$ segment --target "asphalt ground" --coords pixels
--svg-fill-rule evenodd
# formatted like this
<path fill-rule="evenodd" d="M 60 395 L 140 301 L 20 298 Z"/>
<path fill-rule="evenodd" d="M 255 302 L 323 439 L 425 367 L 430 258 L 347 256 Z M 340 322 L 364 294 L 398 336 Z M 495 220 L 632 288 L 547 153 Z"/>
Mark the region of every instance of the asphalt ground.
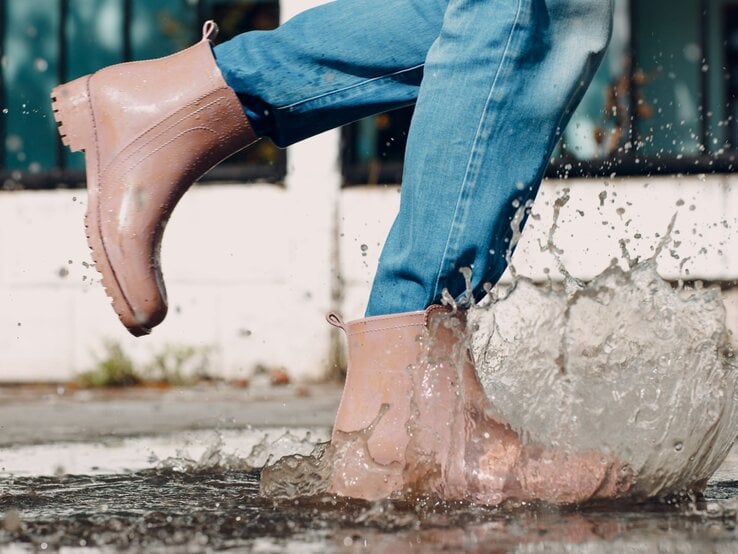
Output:
<path fill-rule="evenodd" d="M 93 442 L 105 439 L 175 434 L 187 431 L 218 430 L 236 430 L 257 427 L 308 427 L 326 429 L 332 425 L 340 397 L 341 387 L 337 385 L 294 385 L 272 386 L 267 384 L 238 388 L 223 383 L 185 388 L 140 388 L 97 390 L 78 390 L 60 385 L 20 386 L 0 387 L 0 447 L 68 442 Z"/>

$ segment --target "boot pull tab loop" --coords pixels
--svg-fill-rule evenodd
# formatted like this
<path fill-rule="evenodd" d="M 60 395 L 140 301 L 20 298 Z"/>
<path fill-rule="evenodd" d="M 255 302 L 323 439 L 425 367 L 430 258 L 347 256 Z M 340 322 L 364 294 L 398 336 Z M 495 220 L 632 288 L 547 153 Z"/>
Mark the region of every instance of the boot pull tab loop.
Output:
<path fill-rule="evenodd" d="M 219 29 L 216 23 L 212 20 L 208 20 L 203 24 L 202 33 L 202 41 L 208 40 L 213 41 L 218 36 Z"/>
<path fill-rule="evenodd" d="M 329 324 L 333 326 L 341 329 L 346 331 L 345 325 L 341 317 L 335 312 L 331 312 L 326 315 L 326 319 Z"/>
<path fill-rule="evenodd" d="M 424 323 L 425 326 L 428 327 L 430 323 L 432 318 L 438 313 L 450 313 L 449 309 L 439 304 L 434 304 L 426 308 L 425 312 Z"/>

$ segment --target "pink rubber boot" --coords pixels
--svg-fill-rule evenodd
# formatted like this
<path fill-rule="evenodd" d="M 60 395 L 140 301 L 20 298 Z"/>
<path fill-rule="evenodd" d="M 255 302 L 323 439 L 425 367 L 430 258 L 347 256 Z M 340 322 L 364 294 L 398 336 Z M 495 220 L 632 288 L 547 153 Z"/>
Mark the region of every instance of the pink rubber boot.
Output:
<path fill-rule="evenodd" d="M 516 432 L 496 415 L 479 382 L 467 347 L 464 315 L 433 305 L 425 311 L 367 318 L 345 323 L 335 314 L 328 315 L 329 323 L 346 331 L 348 342 L 348 368 L 343 396 L 338 410 L 332 438 L 335 455 L 331 491 L 340 495 L 371 500 L 394 496 L 432 495 L 447 499 L 465 499 L 487 504 L 498 504 L 506 500 L 540 500 L 555 503 L 574 503 L 596 498 L 611 498 L 625 494 L 628 484 L 610 458 L 599 453 L 569 453 L 523 444 Z"/>
<path fill-rule="evenodd" d="M 167 314 L 167 299 L 159 258 L 159 251 L 164 228 L 177 202 L 194 181 L 219 162 L 257 139 L 233 90 L 227 86 L 216 64 L 211 50 L 210 39 L 218 30 L 211 20 L 203 26 L 203 39 L 194 46 L 165 58 L 115 65 L 59 86 L 52 91 L 53 109 L 63 143 L 73 151 L 85 151 L 88 198 L 86 218 L 87 238 L 97 270 L 101 273 L 104 287 L 121 321 L 133 335 L 148 334 Z"/>

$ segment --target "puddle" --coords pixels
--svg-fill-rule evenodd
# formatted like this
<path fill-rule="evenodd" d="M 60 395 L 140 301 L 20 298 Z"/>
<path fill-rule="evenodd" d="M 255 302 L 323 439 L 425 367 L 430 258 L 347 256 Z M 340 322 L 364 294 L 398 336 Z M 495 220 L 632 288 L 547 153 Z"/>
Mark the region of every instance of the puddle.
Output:
<path fill-rule="evenodd" d="M 638 552 L 732 552 L 738 545 L 738 535 L 735 530 L 738 501 L 738 450 L 731 454 L 710 483 L 703 498 L 683 498 L 629 505 L 593 505 L 576 509 L 517 503 L 495 508 L 423 497 L 414 502 L 392 501 L 364 502 L 327 495 L 287 499 L 270 498 L 260 494 L 260 466 L 292 452 L 307 453 L 328 437 L 326 428 L 256 428 L 241 431 L 195 432 L 164 437 L 135 437 L 105 444 L 65 443 L 1 449 L 0 459 L 8 463 L 7 453 L 15 451 L 19 461 L 13 472 L 5 471 L 0 482 L 0 551 L 4 554 L 48 551 L 93 553 L 119 551 L 186 552 L 219 551 L 294 552 L 470 552 L 494 550 L 525 552 L 605 552 L 622 549 Z M 108 466 L 91 466 L 105 459 Z M 26 455 L 26 467 L 19 462 Z"/>
<path fill-rule="evenodd" d="M 150 469 L 129 473 L 91 476 L 21 477 L 3 480 L 0 497 L 0 552 L 62 551 L 67 552 L 151 551 L 182 552 L 220 551 L 299 552 L 367 551 L 376 552 L 434 551 L 605 552 L 625 550 L 636 552 L 734 552 L 738 544 L 735 529 L 738 481 L 716 481 L 708 487 L 705 499 L 695 502 L 684 499 L 677 503 L 644 503 L 624 508 L 594 506 L 580 511 L 526 506 L 492 508 L 422 499 L 418 503 L 350 501 L 330 496 L 276 501 L 259 495 L 259 472 L 215 467 L 182 471 L 170 468 Z"/>

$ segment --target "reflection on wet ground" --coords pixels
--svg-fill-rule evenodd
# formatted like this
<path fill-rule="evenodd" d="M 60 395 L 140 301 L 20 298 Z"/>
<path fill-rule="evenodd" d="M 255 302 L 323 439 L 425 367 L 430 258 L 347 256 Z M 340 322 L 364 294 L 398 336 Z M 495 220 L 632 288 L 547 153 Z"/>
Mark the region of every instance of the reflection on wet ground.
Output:
<path fill-rule="evenodd" d="M 16 477 L 0 485 L 0 512 L 4 517 L 0 530 L 0 551 L 53 550 L 61 548 L 155 550 L 182 552 L 207 550 L 318 551 L 369 550 L 373 552 L 442 551 L 601 552 L 623 547 L 630 551 L 693 552 L 734 552 L 738 545 L 735 514 L 738 507 L 738 480 L 711 482 L 704 498 L 645 503 L 629 506 L 592 506 L 575 510 L 525 505 L 488 508 L 460 503 L 443 503 L 426 498 L 410 503 L 348 501 L 332 497 L 277 501 L 259 496 L 258 472 L 212 468 L 203 470 L 150 469 L 132 473 L 96 476 Z"/>

